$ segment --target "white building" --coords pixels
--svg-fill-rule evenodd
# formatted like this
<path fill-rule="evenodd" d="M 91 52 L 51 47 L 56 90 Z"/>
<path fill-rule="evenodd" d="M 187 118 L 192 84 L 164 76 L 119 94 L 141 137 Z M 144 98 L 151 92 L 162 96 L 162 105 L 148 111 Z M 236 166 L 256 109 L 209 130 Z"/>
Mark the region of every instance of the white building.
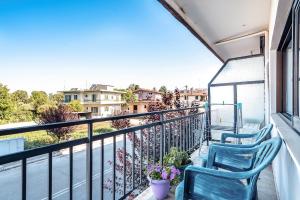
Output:
<path fill-rule="evenodd" d="M 121 96 L 124 92 L 114 90 L 114 86 L 97 84 L 93 84 L 89 89 L 81 90 L 77 88 L 73 88 L 69 90 L 63 91 L 62 92 L 64 95 L 64 103 L 68 103 L 72 101 L 72 100 L 76 100 L 80 101 L 84 108 L 84 111 L 88 112 L 92 112 L 93 116 L 97 116 L 104 117 L 110 116 L 118 114 L 122 111 L 121 108 L 125 101 L 123 101 Z"/>

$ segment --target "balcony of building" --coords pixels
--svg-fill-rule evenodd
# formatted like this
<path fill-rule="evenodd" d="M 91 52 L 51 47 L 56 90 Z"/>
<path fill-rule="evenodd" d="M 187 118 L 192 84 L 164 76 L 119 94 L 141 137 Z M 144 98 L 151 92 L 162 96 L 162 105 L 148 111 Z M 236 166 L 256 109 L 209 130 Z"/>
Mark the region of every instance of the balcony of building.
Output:
<path fill-rule="evenodd" d="M 279 113 L 283 111 L 278 102 L 285 101 L 282 97 L 285 91 L 277 88 L 282 87 L 282 73 L 277 64 L 280 56 L 272 56 L 272 52 L 277 52 L 283 32 L 288 32 L 285 27 L 291 18 L 295 19 L 292 13 L 292 1 L 275 0 L 253 1 L 207 1 L 159 0 L 165 8 L 169 11 L 221 60 L 225 63 L 208 85 L 208 101 L 207 107 L 197 107 L 163 111 L 75 121 L 0 130 L 0 136 L 15 135 L 44 130 L 60 129 L 66 127 L 84 128 L 85 137 L 0 156 L 1 173 L 0 184 L 1 191 L 0 199 L 124 199 L 134 197 L 141 199 L 153 199 L 152 193 L 148 187 L 145 169 L 149 163 L 162 163 L 163 156 L 168 153 L 172 146 L 190 153 L 197 166 L 199 156 L 207 152 L 207 148 L 213 143 L 220 141 L 221 133 L 225 132 L 244 133 L 253 133 L 269 123 L 274 123 L 272 137 L 277 136 L 282 138 L 284 142 L 280 151 L 273 163 L 260 174 L 257 187 L 258 193 L 258 199 L 296 199 L 299 195 L 298 187 L 300 182 L 299 147 L 299 136 L 296 132 L 297 121 L 289 120 Z M 99 123 L 111 123 L 117 120 L 125 120 L 134 121 L 134 125 L 100 134 L 97 128 Z M 294 95 L 293 105 L 299 106 Z M 297 94 L 297 87 L 293 87 L 293 94 Z M 293 9 L 300 7 L 297 0 Z M 298 75 L 293 82 L 298 82 Z M 174 198 L 170 192 L 170 199 Z"/>

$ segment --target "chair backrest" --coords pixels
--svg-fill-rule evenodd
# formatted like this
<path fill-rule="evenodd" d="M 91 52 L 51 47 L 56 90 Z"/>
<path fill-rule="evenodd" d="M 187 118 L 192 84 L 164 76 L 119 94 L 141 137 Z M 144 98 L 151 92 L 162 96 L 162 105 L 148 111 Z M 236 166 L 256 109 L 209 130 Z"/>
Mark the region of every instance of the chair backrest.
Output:
<path fill-rule="evenodd" d="M 257 148 L 257 152 L 253 163 L 252 170 L 249 171 L 249 173 L 252 173 L 249 186 L 253 195 L 255 192 L 257 180 L 261 171 L 271 164 L 280 149 L 282 143 L 282 139 L 278 137 L 275 138 L 273 138 L 261 143 L 261 144 L 256 147 Z"/>
<path fill-rule="evenodd" d="M 266 138 L 270 136 L 273 126 L 272 124 L 269 124 L 267 125 L 261 129 L 259 131 L 257 134 L 256 138 L 255 145 L 259 144 L 264 141 L 266 140 Z"/>

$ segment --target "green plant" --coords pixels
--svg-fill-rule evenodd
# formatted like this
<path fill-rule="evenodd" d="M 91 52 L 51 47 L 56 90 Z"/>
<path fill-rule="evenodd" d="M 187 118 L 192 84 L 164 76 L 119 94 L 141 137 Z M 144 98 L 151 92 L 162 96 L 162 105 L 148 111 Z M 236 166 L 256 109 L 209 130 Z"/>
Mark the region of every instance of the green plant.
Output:
<path fill-rule="evenodd" d="M 79 100 L 72 100 L 68 105 L 71 109 L 73 112 L 82 112 L 83 111 L 83 107 Z"/>
<path fill-rule="evenodd" d="M 183 151 L 179 151 L 177 148 L 173 147 L 168 154 L 164 156 L 163 161 L 165 165 L 171 166 L 175 166 L 177 168 L 191 163 L 192 162 L 189 155 L 185 152 Z"/>

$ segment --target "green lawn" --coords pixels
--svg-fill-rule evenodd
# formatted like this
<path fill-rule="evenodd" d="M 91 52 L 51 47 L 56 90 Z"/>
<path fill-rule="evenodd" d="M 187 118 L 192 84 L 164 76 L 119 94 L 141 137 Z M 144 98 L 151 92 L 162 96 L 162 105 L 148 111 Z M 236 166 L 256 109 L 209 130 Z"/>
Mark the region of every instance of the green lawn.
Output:
<path fill-rule="evenodd" d="M 25 140 L 25 149 L 30 149 L 47 145 L 57 143 L 57 140 L 52 137 L 46 131 L 42 130 L 40 131 L 31 132 L 25 133 L 12 135 L 4 136 L 0 136 L 0 140 L 3 139 L 19 138 L 23 137 Z M 111 128 L 111 127 L 110 123 L 98 123 L 94 125 L 94 134 L 99 134 L 112 131 L 115 129 Z M 77 127 L 77 128 L 72 134 L 71 140 L 72 139 L 77 139 L 87 137 L 87 130 L 86 126 L 80 126 L 82 127 Z"/>

